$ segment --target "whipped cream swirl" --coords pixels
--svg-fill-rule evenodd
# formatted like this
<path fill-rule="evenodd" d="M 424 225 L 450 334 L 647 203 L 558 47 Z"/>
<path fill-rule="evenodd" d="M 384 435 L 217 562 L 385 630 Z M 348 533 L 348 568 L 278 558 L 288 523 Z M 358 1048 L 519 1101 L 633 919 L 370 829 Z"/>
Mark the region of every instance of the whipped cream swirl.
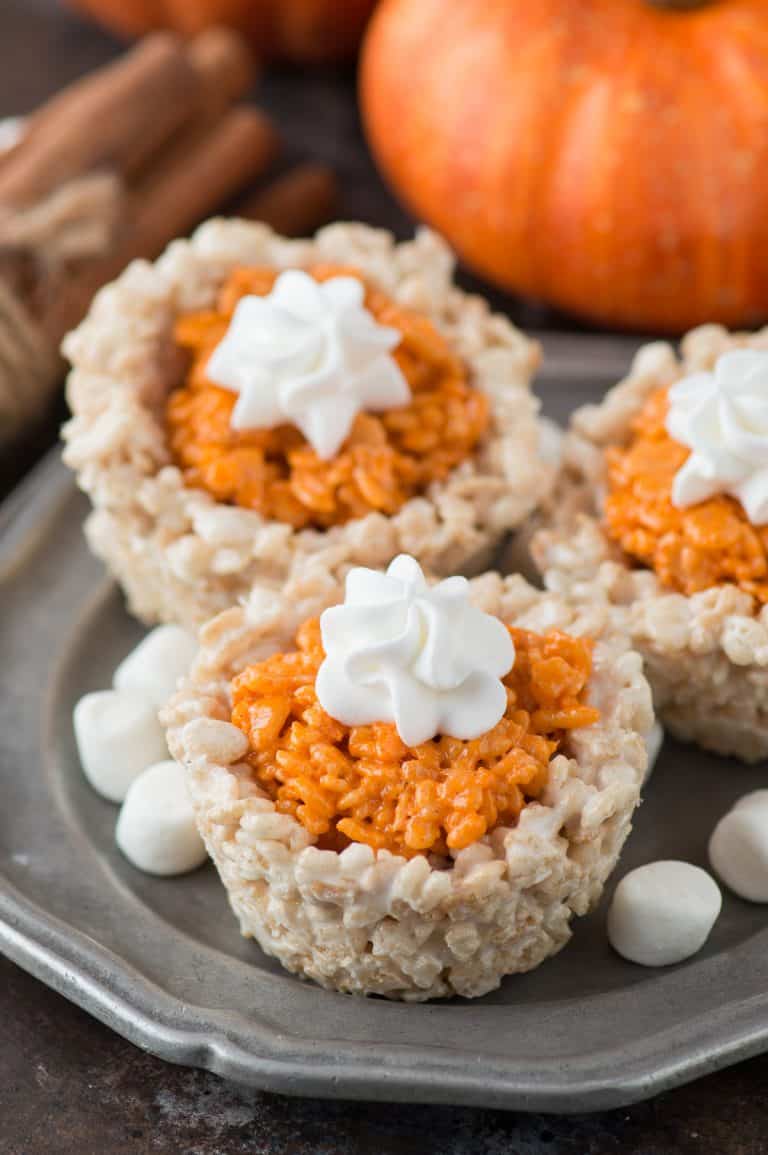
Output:
<path fill-rule="evenodd" d="M 713 372 L 698 372 L 683 379 L 670 388 L 666 427 L 671 437 L 691 449 L 691 454 L 675 476 L 672 493 L 673 504 L 683 509 L 719 494 L 731 495 L 741 503 L 751 523 L 755 525 L 768 524 L 768 352 L 743 349 L 726 352 L 718 358 Z"/>
<path fill-rule="evenodd" d="M 380 411 L 408 404 L 411 398 L 410 386 L 391 354 L 402 338 L 398 329 L 380 325 L 364 305 L 364 286 L 357 277 L 339 276 L 320 283 L 302 270 L 287 270 L 278 277 L 271 292 L 265 296 L 250 295 L 240 299 L 225 335 L 208 360 L 206 372 L 212 382 L 240 394 L 230 419 L 233 430 L 271 428 L 287 423 L 295 424 L 322 459 L 333 458 L 348 435 L 357 414 L 362 411 Z"/>
<path fill-rule="evenodd" d="M 470 605 L 468 581 L 462 577 L 451 577 L 430 588 L 417 561 L 403 554 L 391 563 L 386 573 L 355 567 L 346 578 L 345 603 L 325 610 L 320 619 L 326 657 L 317 674 L 316 691 L 320 704 L 334 719 L 351 726 L 393 721 L 405 745 L 414 747 L 440 734 L 466 740 L 477 738 L 494 727 L 506 712 L 507 693 L 501 679 L 512 668 L 516 655 L 508 628 L 498 619 Z"/>

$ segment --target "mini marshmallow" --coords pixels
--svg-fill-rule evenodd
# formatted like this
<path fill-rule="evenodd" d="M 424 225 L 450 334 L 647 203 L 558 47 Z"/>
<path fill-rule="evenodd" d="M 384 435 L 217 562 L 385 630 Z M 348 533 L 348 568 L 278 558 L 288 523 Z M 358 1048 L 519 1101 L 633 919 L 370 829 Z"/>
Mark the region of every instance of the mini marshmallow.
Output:
<path fill-rule="evenodd" d="M 680 962 L 696 953 L 704 945 L 720 913 L 722 897 L 718 886 L 707 872 L 689 863 L 669 860 L 651 863 L 629 872 L 621 881 L 615 891 L 608 914 L 607 927 L 609 941 L 617 952 L 630 961 L 646 966 L 665 966 Z"/>
<path fill-rule="evenodd" d="M 648 782 L 652 774 L 663 744 L 664 738 L 664 732 L 659 722 L 655 721 L 652 727 L 645 736 L 645 740 L 648 760 L 644 778 L 644 785 Z"/>
<path fill-rule="evenodd" d="M 165 625 L 152 630 L 137 647 L 124 659 L 115 672 L 113 682 L 115 689 L 141 692 L 152 701 L 158 710 L 163 707 L 176 690 L 179 679 L 187 673 L 197 652 L 197 642 L 191 634 L 175 625 Z"/>
<path fill-rule="evenodd" d="M 732 810 L 738 811 L 746 809 L 756 811 L 759 809 L 768 810 L 768 789 L 760 789 L 741 796 L 733 805 Z"/>
<path fill-rule="evenodd" d="M 741 798 L 735 805 L 717 824 L 709 841 L 709 858 L 714 871 L 727 886 L 739 896 L 753 902 L 768 902 L 768 790 L 758 790 Z"/>
<path fill-rule="evenodd" d="M 207 858 L 205 846 L 195 824 L 193 809 L 187 791 L 184 767 L 174 761 L 165 760 L 145 769 L 131 785 L 121 809 L 116 828 L 117 845 L 128 860 L 137 868 L 152 875 L 168 876 L 186 873 L 200 866 Z"/>
<path fill-rule="evenodd" d="M 85 695 L 76 705 L 73 716 L 75 735 L 82 768 L 91 785 L 102 795 L 113 802 L 121 802 L 133 780 L 149 765 L 168 756 L 164 733 L 157 716 L 157 709 L 144 695 L 126 690 L 108 690 Z"/>

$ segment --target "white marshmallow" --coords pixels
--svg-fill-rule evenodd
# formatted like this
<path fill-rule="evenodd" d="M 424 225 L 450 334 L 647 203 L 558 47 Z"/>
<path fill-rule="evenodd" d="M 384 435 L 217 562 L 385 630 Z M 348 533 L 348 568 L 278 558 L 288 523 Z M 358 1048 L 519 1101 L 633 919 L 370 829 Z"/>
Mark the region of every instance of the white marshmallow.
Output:
<path fill-rule="evenodd" d="M 768 810 L 768 789 L 760 789 L 742 796 L 733 805 L 732 810 L 738 811 L 743 809 L 756 810 L 761 809 Z"/>
<path fill-rule="evenodd" d="M 187 673 L 197 652 L 197 642 L 191 634 L 175 625 L 165 625 L 152 630 L 135 649 L 124 659 L 115 672 L 113 682 L 115 689 L 141 692 L 154 703 L 157 709 L 162 708 L 176 690 L 179 679 Z"/>
<path fill-rule="evenodd" d="M 187 791 L 184 767 L 174 761 L 166 760 L 150 766 L 142 772 L 130 787 L 119 815 L 116 830 L 117 845 L 128 860 L 139 869 L 153 875 L 166 876 L 186 873 L 201 865 L 207 857 L 205 846 L 195 824 L 193 809 Z"/>
<path fill-rule="evenodd" d="M 694 954 L 704 945 L 720 912 L 722 899 L 718 886 L 707 872 L 689 863 L 678 861 L 657 861 L 631 871 L 621 881 L 615 891 L 608 914 L 607 927 L 609 941 L 616 951 L 628 960 L 647 966 L 665 966 L 680 962 Z"/>
<path fill-rule="evenodd" d="M 85 695 L 76 705 L 73 717 L 75 735 L 82 768 L 91 785 L 109 801 L 122 802 L 131 783 L 145 767 L 168 756 L 164 733 L 158 719 L 156 707 L 144 695 L 126 690 L 108 690 Z"/>
<path fill-rule="evenodd" d="M 655 721 L 652 727 L 645 736 L 645 740 L 648 760 L 644 778 L 644 784 L 646 784 L 652 775 L 657 760 L 662 748 L 664 740 L 664 732 L 659 722 Z"/>
<path fill-rule="evenodd" d="M 754 902 L 768 902 L 768 791 L 763 790 L 744 797 L 717 824 L 709 842 L 709 857 L 713 869 L 725 884 L 739 896 Z"/>

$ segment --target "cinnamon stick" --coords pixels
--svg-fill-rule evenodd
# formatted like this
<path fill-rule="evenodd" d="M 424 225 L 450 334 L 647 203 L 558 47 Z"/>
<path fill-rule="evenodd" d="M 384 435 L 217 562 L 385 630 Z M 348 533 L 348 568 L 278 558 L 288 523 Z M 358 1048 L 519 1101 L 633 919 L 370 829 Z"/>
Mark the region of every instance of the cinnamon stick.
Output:
<path fill-rule="evenodd" d="M 231 28 L 211 27 L 190 42 L 187 48 L 190 62 L 196 73 L 201 87 L 199 103 L 202 110 L 212 114 L 220 113 L 251 90 L 257 81 L 259 73 L 258 64 L 245 38 Z"/>
<path fill-rule="evenodd" d="M 57 295 L 50 303 L 41 323 L 56 344 L 85 314 L 93 296 L 99 288 L 120 273 L 131 260 L 141 257 L 151 259 L 159 255 L 170 241 L 189 232 L 199 222 L 250 182 L 261 177 L 275 155 L 278 147 L 277 136 L 268 118 L 256 108 L 241 107 L 231 110 L 182 157 L 156 171 L 147 185 L 136 190 L 128 199 L 126 218 L 129 223 L 123 240 L 107 258 L 89 263 L 72 279 L 66 293 Z"/>
<path fill-rule="evenodd" d="M 258 70 L 255 58 L 245 38 L 232 29 L 213 26 L 183 45 L 177 44 L 185 52 L 199 84 L 195 112 L 200 113 L 213 106 L 223 109 L 248 92 L 258 80 Z M 102 101 L 114 98 L 115 73 L 131 56 L 125 56 L 117 62 L 102 67 L 75 81 L 26 118 L 24 129 L 24 142 L 32 141 L 42 127 L 49 129 L 65 127 L 72 112 L 85 105 L 97 110 Z M 162 36 L 145 37 L 144 46 L 159 40 Z"/>
<path fill-rule="evenodd" d="M 233 196 L 246 185 L 262 176 L 278 152 L 278 137 L 269 119 L 258 108 L 238 107 L 227 113 L 221 121 L 190 146 L 186 154 L 158 167 L 146 188 L 137 190 L 129 202 L 128 215 L 133 222 L 130 243 L 134 255 L 149 257 L 157 255 L 174 236 L 185 234 L 216 207 Z"/>
<path fill-rule="evenodd" d="M 96 167 L 112 167 L 125 174 L 139 167 L 188 120 L 199 90 L 198 76 L 181 41 L 163 32 L 146 38 L 134 50 L 93 78 L 84 80 L 54 100 L 31 123 L 27 139 L 0 170 L 0 204 L 21 207 L 42 199 L 59 185 Z"/>
<path fill-rule="evenodd" d="M 245 201 L 243 205 L 238 207 L 238 215 L 266 223 L 280 234 L 293 237 L 307 236 L 334 217 L 338 196 L 338 187 L 335 173 L 323 164 L 307 163 L 296 166 Z"/>
<path fill-rule="evenodd" d="M 143 200 L 147 190 L 165 179 L 192 154 L 199 150 L 201 143 L 234 102 L 252 88 L 257 75 L 256 61 L 242 36 L 231 29 L 212 28 L 199 35 L 188 46 L 189 58 L 198 78 L 199 88 L 196 114 L 192 122 L 174 135 L 173 139 L 136 178 L 140 182 L 139 199 Z"/>

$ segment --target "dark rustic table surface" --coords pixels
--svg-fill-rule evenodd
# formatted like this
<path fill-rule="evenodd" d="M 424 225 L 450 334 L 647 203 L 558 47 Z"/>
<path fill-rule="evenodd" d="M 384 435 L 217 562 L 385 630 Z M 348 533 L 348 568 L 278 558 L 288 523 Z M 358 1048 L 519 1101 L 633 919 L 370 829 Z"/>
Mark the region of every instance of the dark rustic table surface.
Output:
<path fill-rule="evenodd" d="M 768 1057 L 758 1058 L 632 1108 L 602 1114 L 565 1118 L 530 1116 L 486 1110 L 288 1099 L 229 1084 L 208 1073 L 170 1066 L 132 1046 L 5 960 L 0 959 L 0 1155 L 132 1155 L 146 1152 L 173 1155 L 564 1155 L 760 1155 L 768 1151 Z M 286 160 L 314 158 L 331 162 L 339 174 L 343 190 L 342 213 L 408 234 L 411 224 L 376 178 L 358 127 L 352 70 L 311 72 L 283 69 L 268 73 L 259 96 L 279 124 L 286 142 Z M 0 0 L 0 116 L 25 112 L 57 88 L 118 52 L 119 44 L 62 11 L 51 0 Z M 45 428 L 0 469 L 0 485 L 7 488 L 54 437 L 58 415 L 54 413 Z M 500 302 L 520 325 L 542 329 L 570 327 L 567 320 L 509 299 Z"/>

